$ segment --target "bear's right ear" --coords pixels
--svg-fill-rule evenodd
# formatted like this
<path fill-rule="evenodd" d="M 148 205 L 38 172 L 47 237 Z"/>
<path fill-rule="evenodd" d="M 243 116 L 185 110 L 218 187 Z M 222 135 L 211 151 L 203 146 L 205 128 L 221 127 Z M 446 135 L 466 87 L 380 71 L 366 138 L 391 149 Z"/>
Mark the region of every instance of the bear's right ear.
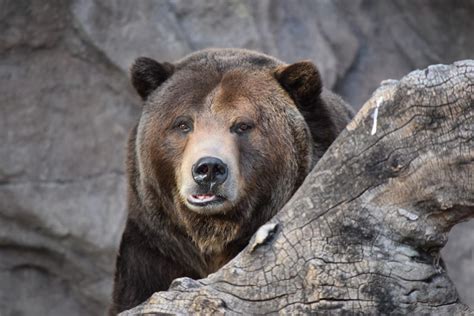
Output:
<path fill-rule="evenodd" d="M 174 66 L 169 63 L 160 63 L 150 58 L 144 57 L 138 57 L 135 61 L 130 70 L 131 74 L 131 80 L 134 87 L 143 100 L 144 100 L 158 87 L 173 74 L 174 70 Z"/>

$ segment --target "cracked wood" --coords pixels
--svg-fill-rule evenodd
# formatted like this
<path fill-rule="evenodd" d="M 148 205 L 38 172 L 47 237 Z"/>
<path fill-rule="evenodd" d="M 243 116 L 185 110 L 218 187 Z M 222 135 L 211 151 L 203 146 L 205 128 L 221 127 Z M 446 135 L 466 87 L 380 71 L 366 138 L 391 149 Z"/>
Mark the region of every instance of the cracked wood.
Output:
<path fill-rule="evenodd" d="M 211 313 L 224 314 L 302 313 L 337 314 L 343 313 L 398 314 L 416 313 L 455 314 L 469 312 L 468 307 L 459 300 L 455 287 L 447 275 L 439 253 L 446 242 L 449 230 L 457 223 L 474 217 L 474 104 L 473 100 L 474 62 L 467 60 L 448 65 L 437 65 L 410 73 L 399 81 L 387 81 L 377 90 L 318 164 L 292 199 L 269 223 L 278 225 L 271 239 L 253 250 L 249 246 L 233 260 L 217 272 L 197 281 L 185 278 L 175 280 L 168 291 L 156 293 L 145 303 L 123 314 L 134 315 L 145 313 Z"/>

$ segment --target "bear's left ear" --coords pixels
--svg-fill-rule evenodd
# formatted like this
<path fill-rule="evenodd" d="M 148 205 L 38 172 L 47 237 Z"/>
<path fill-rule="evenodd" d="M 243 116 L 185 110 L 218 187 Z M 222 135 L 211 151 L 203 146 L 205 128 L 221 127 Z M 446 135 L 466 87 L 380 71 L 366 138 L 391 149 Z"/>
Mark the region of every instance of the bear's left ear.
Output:
<path fill-rule="evenodd" d="M 333 102 L 329 104 L 326 103 L 322 91 L 322 82 L 319 72 L 314 64 L 309 61 L 302 61 L 286 66 L 281 66 L 276 69 L 274 73 L 275 78 L 291 97 L 303 116 L 311 132 L 314 141 L 323 150 L 327 149 L 337 136 L 340 130 L 338 129 L 334 114 L 332 114 L 331 106 L 335 106 Z"/>
<path fill-rule="evenodd" d="M 137 92 L 141 97 L 144 100 L 157 88 L 174 73 L 174 66 L 169 63 L 160 63 L 150 58 L 144 57 L 138 57 L 135 61 L 130 70 L 132 83 Z"/>
<path fill-rule="evenodd" d="M 274 74 L 277 80 L 293 99 L 298 107 L 302 110 L 307 110 L 318 103 L 317 100 L 318 100 L 322 90 L 322 84 L 319 72 L 314 64 L 309 61 L 302 61 L 286 66 L 282 66 L 277 68 Z"/>

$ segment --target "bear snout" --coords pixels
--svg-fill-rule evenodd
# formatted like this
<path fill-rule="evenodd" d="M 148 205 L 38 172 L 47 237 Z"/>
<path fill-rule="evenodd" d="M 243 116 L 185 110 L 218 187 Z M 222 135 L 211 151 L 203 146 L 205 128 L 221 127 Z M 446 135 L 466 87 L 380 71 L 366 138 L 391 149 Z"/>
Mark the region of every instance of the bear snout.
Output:
<path fill-rule="evenodd" d="M 218 212 L 229 207 L 228 197 L 230 188 L 226 183 L 229 173 L 229 168 L 221 159 L 213 156 L 206 156 L 197 160 L 197 162 L 192 165 L 191 172 L 194 183 L 191 190 L 191 194 L 188 195 L 187 200 L 188 206 L 193 210 L 201 212 L 202 208 L 206 209 L 205 213 L 209 213 Z"/>

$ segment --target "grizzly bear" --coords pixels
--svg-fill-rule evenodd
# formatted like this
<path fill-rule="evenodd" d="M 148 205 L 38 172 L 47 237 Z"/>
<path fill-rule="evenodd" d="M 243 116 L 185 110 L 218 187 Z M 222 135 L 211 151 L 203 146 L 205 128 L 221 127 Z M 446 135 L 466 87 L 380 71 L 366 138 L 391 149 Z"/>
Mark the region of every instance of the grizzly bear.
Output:
<path fill-rule="evenodd" d="M 256 230 L 279 211 L 302 183 L 308 173 L 352 117 L 352 111 L 340 98 L 323 88 L 318 70 L 310 61 L 303 61 L 288 65 L 272 57 L 252 51 L 237 49 L 210 49 L 194 53 L 173 64 L 161 63 L 149 58 L 138 58 L 131 68 L 132 84 L 143 100 L 143 110 L 138 123 L 131 131 L 128 144 L 128 217 L 117 257 L 114 287 L 112 313 L 116 313 L 136 306 L 157 291 L 166 290 L 174 279 L 185 276 L 196 279 L 202 278 L 217 270 L 242 250 Z"/>

